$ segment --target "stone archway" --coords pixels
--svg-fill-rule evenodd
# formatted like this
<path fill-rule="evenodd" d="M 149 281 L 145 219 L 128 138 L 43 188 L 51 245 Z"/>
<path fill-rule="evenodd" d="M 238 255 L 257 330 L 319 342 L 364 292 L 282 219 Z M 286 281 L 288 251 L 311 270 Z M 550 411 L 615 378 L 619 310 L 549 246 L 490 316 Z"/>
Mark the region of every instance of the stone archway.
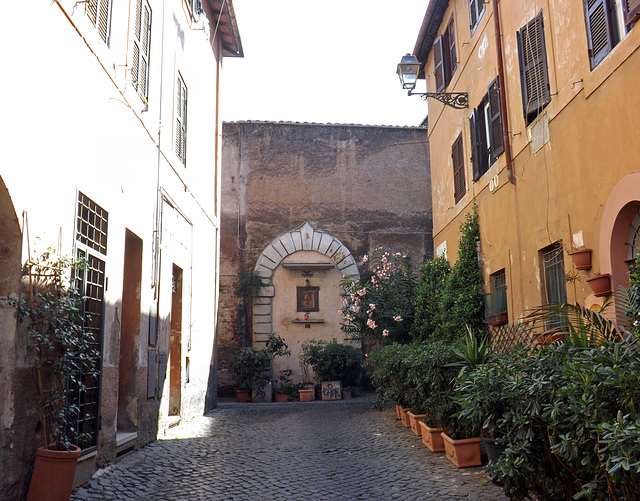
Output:
<path fill-rule="evenodd" d="M 280 235 L 265 247 L 258 259 L 255 270 L 267 285 L 261 291 L 260 295 L 255 299 L 253 307 L 253 346 L 260 346 L 265 343 L 274 326 L 273 309 L 274 298 L 276 293 L 273 281 L 274 273 L 284 260 L 298 252 L 305 251 L 311 251 L 316 252 L 330 260 L 342 276 L 357 280 L 361 277 L 356 262 L 348 248 L 336 237 L 326 232 L 316 229 L 310 222 L 306 222 L 300 227 Z"/>

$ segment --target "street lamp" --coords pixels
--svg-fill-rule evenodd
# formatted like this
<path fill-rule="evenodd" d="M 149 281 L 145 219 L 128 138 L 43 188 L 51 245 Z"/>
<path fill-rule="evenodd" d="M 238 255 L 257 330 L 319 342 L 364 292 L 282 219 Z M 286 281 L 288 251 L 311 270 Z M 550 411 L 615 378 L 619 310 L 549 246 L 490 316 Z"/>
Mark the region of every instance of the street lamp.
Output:
<path fill-rule="evenodd" d="M 402 57 L 401 61 L 397 66 L 397 72 L 403 89 L 408 90 L 408 95 L 419 95 L 424 101 L 429 97 L 435 98 L 447 106 L 457 109 L 461 109 L 468 108 L 468 93 L 446 93 L 442 92 L 436 93 L 416 93 L 412 92 L 415 88 L 421 64 L 415 55 L 407 54 Z"/>

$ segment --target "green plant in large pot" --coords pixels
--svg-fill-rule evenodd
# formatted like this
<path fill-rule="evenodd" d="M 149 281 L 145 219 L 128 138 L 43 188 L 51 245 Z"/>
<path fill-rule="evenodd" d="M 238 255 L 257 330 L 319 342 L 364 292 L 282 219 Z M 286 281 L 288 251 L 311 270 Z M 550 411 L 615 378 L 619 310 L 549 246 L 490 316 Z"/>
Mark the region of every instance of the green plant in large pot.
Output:
<path fill-rule="evenodd" d="M 334 339 L 330 342 L 321 340 L 317 341 L 313 340 L 303 343 L 300 358 L 301 365 L 308 366 L 312 368 L 319 382 L 336 381 L 340 381 L 344 387 L 356 384 L 360 379 L 362 367 L 362 362 L 364 357 L 362 351 L 351 346 L 340 344 Z"/>
<path fill-rule="evenodd" d="M 53 249 L 49 249 L 38 258 L 27 261 L 24 270 L 29 290 L 25 297 L 9 299 L 17 308 L 19 322 L 28 332 L 27 355 L 33 373 L 35 402 L 41 427 L 43 447 L 38 449 L 27 500 L 69 500 L 80 450 L 76 444 L 86 441 L 87 437 L 74 426 L 82 412 L 71 396 L 73 392 L 84 391 L 86 383 L 94 380 L 98 373 L 98 358 L 93 334 L 85 328 L 87 317 L 83 310 L 84 298 L 77 289 L 72 286 L 72 271 L 83 266 L 82 262 L 59 256 Z"/>
<path fill-rule="evenodd" d="M 266 350 L 262 350 L 251 347 L 243 347 L 230 358 L 230 366 L 232 375 L 239 400 L 244 400 L 241 395 L 247 396 L 253 389 L 262 389 L 267 381 L 265 374 L 270 368 L 271 359 L 269 354 Z"/>

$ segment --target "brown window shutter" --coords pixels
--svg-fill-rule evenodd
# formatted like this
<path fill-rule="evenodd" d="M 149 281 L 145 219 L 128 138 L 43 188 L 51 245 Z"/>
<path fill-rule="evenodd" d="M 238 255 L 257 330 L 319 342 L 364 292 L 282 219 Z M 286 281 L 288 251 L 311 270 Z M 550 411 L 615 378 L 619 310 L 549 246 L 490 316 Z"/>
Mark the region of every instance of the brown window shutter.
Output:
<path fill-rule="evenodd" d="M 640 17 L 640 0 L 623 0 L 623 6 L 625 25 L 628 25 L 632 23 L 637 21 Z"/>
<path fill-rule="evenodd" d="M 434 61 L 434 67 L 436 88 L 436 92 L 439 92 L 443 90 L 446 84 L 445 81 L 445 72 L 443 52 L 443 37 L 439 36 L 435 41 L 433 45 Z"/>
<path fill-rule="evenodd" d="M 551 101 L 546 53 L 542 10 L 538 16 L 520 29 L 518 33 L 518 43 L 521 74 L 524 112 L 528 123 Z"/>
<path fill-rule="evenodd" d="M 599 64 L 613 48 L 613 35 L 611 31 L 611 22 L 607 5 L 606 0 L 585 0 L 585 4 L 589 50 L 592 69 Z"/>
<path fill-rule="evenodd" d="M 502 123 L 500 103 L 500 91 L 498 78 L 495 78 L 488 89 L 489 105 L 489 117 L 491 140 L 491 155 L 492 159 L 495 159 L 504 152 L 504 143 L 502 129 Z"/>
<path fill-rule="evenodd" d="M 457 66 L 457 60 L 455 40 L 455 31 L 454 20 L 453 15 L 450 20 L 446 31 L 448 35 L 448 43 L 447 50 L 449 54 L 450 64 L 450 68 L 448 80 L 450 81 L 451 77 L 455 73 Z"/>
<path fill-rule="evenodd" d="M 465 175 L 464 170 L 464 151 L 463 147 L 462 134 L 459 134 L 452 147 L 453 172 L 454 176 L 454 197 L 456 203 L 463 197 L 466 191 Z"/>

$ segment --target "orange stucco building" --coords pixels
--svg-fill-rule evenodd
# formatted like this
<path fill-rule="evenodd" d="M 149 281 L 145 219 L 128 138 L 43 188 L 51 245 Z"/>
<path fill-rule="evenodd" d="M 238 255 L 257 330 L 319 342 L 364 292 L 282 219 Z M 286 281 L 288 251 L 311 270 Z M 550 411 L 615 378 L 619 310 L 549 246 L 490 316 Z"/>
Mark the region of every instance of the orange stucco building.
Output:
<path fill-rule="evenodd" d="M 640 151 L 634 146 L 640 127 L 640 28 L 634 25 L 640 14 L 640 2 L 601 0 L 539 0 L 519 2 L 468 0 L 431 0 L 414 50 L 429 92 L 468 92 L 468 109 L 453 109 L 432 98 L 428 102 L 430 156 L 432 183 L 433 233 L 435 252 L 455 262 L 461 220 L 477 204 L 481 231 L 480 250 L 488 302 L 487 319 L 491 324 L 516 324 L 528 308 L 549 302 L 576 301 L 589 307 L 603 302 L 605 296 L 595 294 L 588 279 L 609 274 L 611 291 L 628 284 L 628 263 L 637 256 L 640 215 Z M 591 265 L 576 267 L 570 253 L 580 249 L 591 249 Z"/>

